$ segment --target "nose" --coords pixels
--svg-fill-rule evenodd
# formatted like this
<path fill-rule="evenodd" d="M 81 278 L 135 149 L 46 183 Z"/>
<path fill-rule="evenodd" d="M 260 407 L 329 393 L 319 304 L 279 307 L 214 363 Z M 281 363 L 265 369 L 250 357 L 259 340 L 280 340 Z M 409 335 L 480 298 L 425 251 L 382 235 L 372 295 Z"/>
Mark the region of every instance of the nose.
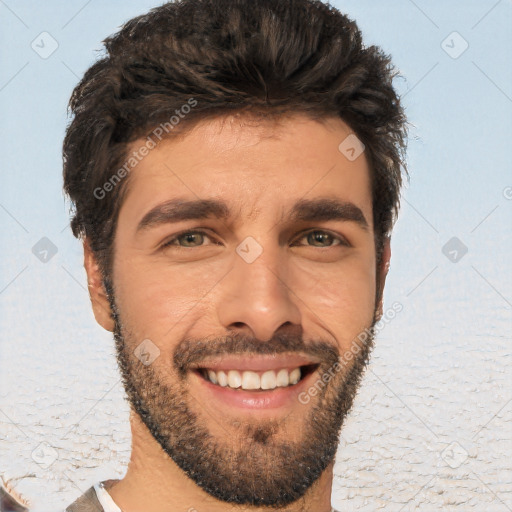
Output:
<path fill-rule="evenodd" d="M 222 290 L 218 297 L 218 318 L 225 329 L 231 332 L 235 331 L 253 336 L 259 340 L 266 341 L 271 339 L 279 329 L 284 328 L 289 329 L 292 325 L 294 329 L 301 328 L 301 313 L 297 304 L 299 300 L 291 288 L 291 283 L 286 283 L 289 272 L 286 267 L 286 263 L 277 252 L 266 249 L 256 260 L 249 263 L 235 253 L 232 270 L 228 273 L 222 282 Z"/>

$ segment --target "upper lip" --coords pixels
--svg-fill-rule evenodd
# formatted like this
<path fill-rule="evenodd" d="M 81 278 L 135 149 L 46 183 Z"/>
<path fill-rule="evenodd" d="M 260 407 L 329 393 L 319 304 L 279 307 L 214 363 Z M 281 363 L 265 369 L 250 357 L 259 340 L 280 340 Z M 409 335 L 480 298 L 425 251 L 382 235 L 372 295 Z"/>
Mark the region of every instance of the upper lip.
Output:
<path fill-rule="evenodd" d="M 223 356 L 214 360 L 201 362 L 190 369 L 196 370 L 200 368 L 216 371 L 225 370 L 258 371 L 276 370 L 286 368 L 293 369 L 301 366 L 318 364 L 319 361 L 303 355 L 293 355 L 279 354 L 274 356 L 270 355 L 234 356 L 229 355 Z"/>

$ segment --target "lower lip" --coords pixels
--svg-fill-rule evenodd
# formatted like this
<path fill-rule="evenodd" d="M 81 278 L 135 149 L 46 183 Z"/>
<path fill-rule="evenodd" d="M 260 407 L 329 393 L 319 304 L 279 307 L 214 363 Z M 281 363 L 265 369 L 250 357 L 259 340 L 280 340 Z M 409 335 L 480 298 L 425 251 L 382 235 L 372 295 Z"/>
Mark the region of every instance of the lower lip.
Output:
<path fill-rule="evenodd" d="M 300 380 L 297 384 L 285 387 L 279 387 L 272 390 L 249 391 L 220 386 L 212 383 L 201 376 L 197 372 L 193 371 L 192 373 L 201 386 L 207 401 L 213 400 L 221 402 L 228 406 L 249 410 L 263 410 L 284 408 L 300 404 L 299 395 L 310 386 L 317 372 L 313 371 Z"/>

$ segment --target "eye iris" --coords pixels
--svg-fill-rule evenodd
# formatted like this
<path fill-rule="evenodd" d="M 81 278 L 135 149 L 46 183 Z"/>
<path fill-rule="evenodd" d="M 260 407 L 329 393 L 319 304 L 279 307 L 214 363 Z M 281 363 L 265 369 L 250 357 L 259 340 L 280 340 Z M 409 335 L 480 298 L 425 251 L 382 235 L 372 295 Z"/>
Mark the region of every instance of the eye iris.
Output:
<path fill-rule="evenodd" d="M 186 233 L 180 237 L 182 241 L 186 241 L 185 246 L 188 246 L 188 242 L 191 242 L 192 246 L 195 238 L 197 242 L 196 236 L 197 237 L 201 237 L 199 240 L 201 243 L 203 235 L 200 233 Z"/>
<path fill-rule="evenodd" d="M 308 243 L 312 241 L 315 246 L 315 242 L 319 242 L 321 245 L 324 241 L 325 242 L 330 240 L 332 243 L 332 237 L 330 234 L 322 232 L 316 231 L 308 234 Z M 327 236 L 327 241 L 326 239 Z M 327 244 L 330 245 L 332 244 Z"/>

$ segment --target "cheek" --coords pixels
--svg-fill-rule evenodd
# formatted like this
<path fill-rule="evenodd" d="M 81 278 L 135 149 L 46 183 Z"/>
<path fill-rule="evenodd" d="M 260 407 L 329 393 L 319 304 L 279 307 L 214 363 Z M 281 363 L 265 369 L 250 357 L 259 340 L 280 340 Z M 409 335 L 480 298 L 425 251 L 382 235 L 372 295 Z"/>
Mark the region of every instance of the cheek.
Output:
<path fill-rule="evenodd" d="M 132 260 L 118 263 L 114 277 L 116 285 L 116 299 L 124 325 L 139 339 L 149 338 L 163 348 L 163 340 L 180 339 L 203 312 L 207 300 L 202 301 L 215 282 L 214 274 L 203 267 L 187 268 L 185 273 L 184 267 L 167 267 L 152 264 L 139 260 Z"/>
<path fill-rule="evenodd" d="M 150 339 L 159 345 L 162 350 L 173 345 L 168 341 L 182 339 L 196 324 L 216 328 L 207 322 L 212 318 L 212 309 L 218 308 L 217 298 L 222 296 L 222 278 L 229 269 L 229 262 L 214 261 L 174 266 L 150 264 L 142 258 L 120 261 L 116 268 L 114 279 L 116 286 L 116 298 L 123 322 L 137 340 Z M 347 348 L 358 334 L 372 323 L 375 304 L 375 263 L 370 253 L 361 251 L 345 258 L 336 263 L 325 264 L 296 258 L 289 261 L 282 276 L 292 292 L 288 300 L 294 301 L 301 312 L 303 327 L 307 330 L 310 324 L 316 325 L 324 335 L 326 329 L 333 333 L 342 348 Z"/>
<path fill-rule="evenodd" d="M 334 265 L 330 265 L 321 271 L 317 268 L 314 272 L 310 271 L 303 265 L 294 274 L 296 293 L 308 308 L 302 307 L 305 315 L 312 316 L 312 321 L 324 326 L 334 334 L 341 348 L 348 348 L 354 339 L 372 323 L 375 308 L 376 278 L 374 262 L 369 258 L 355 257 Z"/>

